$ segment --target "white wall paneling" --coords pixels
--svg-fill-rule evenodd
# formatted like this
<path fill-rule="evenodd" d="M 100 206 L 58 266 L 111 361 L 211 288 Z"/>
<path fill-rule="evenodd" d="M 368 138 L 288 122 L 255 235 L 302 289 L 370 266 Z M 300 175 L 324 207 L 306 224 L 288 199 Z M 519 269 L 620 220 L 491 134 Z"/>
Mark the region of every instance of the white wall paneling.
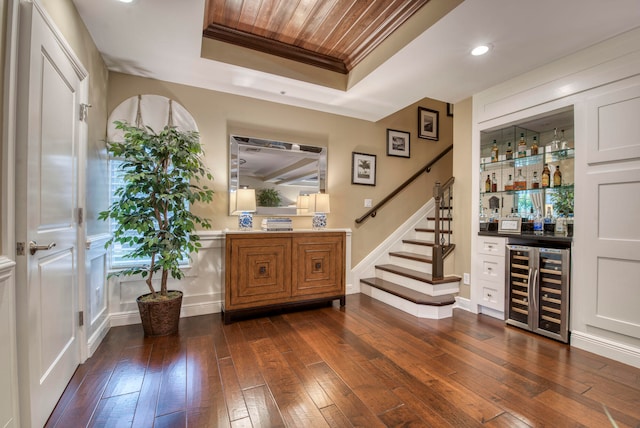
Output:
<path fill-rule="evenodd" d="M 86 241 L 85 266 L 85 302 L 84 306 L 85 310 L 84 321 L 87 331 L 86 335 L 87 339 L 87 352 L 89 357 L 93 354 L 108 331 L 109 327 L 109 317 L 107 301 L 107 281 L 108 253 L 104 245 L 110 237 L 109 233 L 97 235 L 89 236 Z"/>
<path fill-rule="evenodd" d="M 15 314 L 15 287 L 14 270 L 15 262 L 4 257 L 0 257 L 0 341 L 3 345 L 0 354 L 0 396 L 0 427 L 18 427 L 18 391 Z"/>
<path fill-rule="evenodd" d="M 640 105 L 640 85 L 636 85 L 607 94 L 598 96 L 590 100 L 588 104 L 588 126 L 587 137 L 589 142 L 587 148 L 588 164 L 611 161 L 621 161 L 640 157 Z M 630 85 L 634 81 L 629 79 Z"/>
<path fill-rule="evenodd" d="M 190 316 L 221 312 L 223 267 L 222 262 L 222 253 L 224 249 L 224 235 L 220 232 L 199 232 L 202 247 L 198 253 L 192 256 L 192 265 L 184 269 L 185 277 L 179 281 L 169 278 L 169 289 L 176 289 L 184 292 L 181 316 Z M 136 301 L 136 297 L 149 292 L 146 284 L 141 277 L 113 277 L 108 280 L 109 290 L 109 309 L 112 326 L 140 323 L 140 319 Z"/>

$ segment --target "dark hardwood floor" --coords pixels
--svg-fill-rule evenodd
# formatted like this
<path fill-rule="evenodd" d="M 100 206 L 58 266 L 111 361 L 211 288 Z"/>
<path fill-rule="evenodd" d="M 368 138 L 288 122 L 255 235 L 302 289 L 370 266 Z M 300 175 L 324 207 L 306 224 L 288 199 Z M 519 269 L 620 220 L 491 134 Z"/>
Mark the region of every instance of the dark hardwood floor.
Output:
<path fill-rule="evenodd" d="M 223 324 L 219 314 L 181 319 L 179 336 L 144 339 L 141 325 L 112 328 L 94 356 L 79 367 L 51 416 L 47 427 L 232 427 L 401 426 L 462 427 L 612 427 L 604 406 L 620 427 L 640 427 L 640 370 L 512 327 L 494 319 L 456 310 L 452 319 L 422 321 L 360 294 L 348 296 L 346 308 L 327 307 Z"/>

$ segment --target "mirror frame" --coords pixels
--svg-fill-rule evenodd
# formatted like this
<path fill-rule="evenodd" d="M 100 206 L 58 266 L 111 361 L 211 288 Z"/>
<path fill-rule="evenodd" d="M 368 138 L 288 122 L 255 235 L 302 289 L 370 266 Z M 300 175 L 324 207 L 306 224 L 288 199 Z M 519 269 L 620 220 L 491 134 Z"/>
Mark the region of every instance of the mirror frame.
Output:
<path fill-rule="evenodd" d="M 230 133 L 229 138 L 228 177 L 229 211 L 229 215 L 239 215 L 235 209 L 234 196 L 242 181 L 240 170 L 240 149 L 250 147 L 262 150 L 285 151 L 289 154 L 301 153 L 300 159 L 317 156 L 318 160 L 317 177 L 317 185 L 312 189 L 308 186 L 290 186 L 300 189 L 300 194 L 325 193 L 326 189 L 327 163 L 327 147 L 314 145 L 287 142 L 279 140 L 244 136 Z M 278 207 L 267 207 L 257 206 L 254 215 L 275 217 L 280 216 L 290 217 L 295 216 L 312 216 L 314 213 L 304 213 L 298 214 L 295 205 Z M 257 191 L 263 188 L 275 187 L 273 183 L 264 182 L 265 186 L 260 188 L 254 187 Z"/>

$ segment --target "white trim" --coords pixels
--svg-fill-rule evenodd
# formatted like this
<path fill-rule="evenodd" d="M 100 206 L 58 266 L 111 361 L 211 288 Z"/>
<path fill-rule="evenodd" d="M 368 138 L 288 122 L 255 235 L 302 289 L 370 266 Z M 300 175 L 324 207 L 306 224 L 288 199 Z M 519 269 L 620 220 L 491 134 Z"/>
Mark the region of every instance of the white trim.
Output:
<path fill-rule="evenodd" d="M 455 297 L 456 302 L 454 306 L 454 309 L 460 309 L 473 313 L 478 313 L 473 310 L 473 306 L 470 299 L 459 296 Z"/>
<path fill-rule="evenodd" d="M 87 343 L 87 347 L 88 357 L 92 357 L 95 352 L 109 331 L 110 329 L 110 322 L 109 317 L 105 317 L 105 318 L 97 328 L 95 332 L 90 336 Z"/>
<path fill-rule="evenodd" d="M 187 317 L 219 313 L 221 312 L 222 303 L 221 299 L 216 301 L 192 303 L 193 304 L 182 304 L 180 317 L 183 318 Z M 110 327 L 124 326 L 126 325 L 141 324 L 139 311 L 136 308 L 136 310 L 112 313 L 109 318 L 109 323 Z"/>
<path fill-rule="evenodd" d="M 577 331 L 571 331 L 571 345 L 577 348 L 603 356 L 635 367 L 640 368 L 640 349 L 617 342 L 606 339 L 586 333 Z"/>

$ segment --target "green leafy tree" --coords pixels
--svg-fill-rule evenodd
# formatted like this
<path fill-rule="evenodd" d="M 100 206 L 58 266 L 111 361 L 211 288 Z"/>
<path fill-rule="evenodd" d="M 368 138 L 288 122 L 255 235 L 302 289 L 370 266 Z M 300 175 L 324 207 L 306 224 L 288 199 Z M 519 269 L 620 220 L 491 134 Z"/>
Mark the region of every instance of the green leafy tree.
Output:
<path fill-rule="evenodd" d="M 155 273 L 161 271 L 160 298 L 168 298 L 167 281 L 170 273 L 173 278 L 180 279 L 184 276 L 179 263 L 192 252 L 197 252 L 201 246 L 198 235 L 194 233 L 197 225 L 205 229 L 211 228 L 210 221 L 192 213 L 189 208 L 196 202 L 211 202 L 214 191 L 199 184 L 202 179 L 212 179 L 212 175 L 205 166 L 202 159 L 204 155 L 198 133 L 193 131 L 183 132 L 169 125 L 157 133 L 148 127 L 138 127 L 116 120 L 116 128 L 124 132 L 124 142 L 107 142 L 107 150 L 112 156 L 123 161 L 121 167 L 124 172 L 124 185 L 115 191 L 116 198 L 108 209 L 99 213 L 99 220 L 115 219 L 117 226 L 106 246 L 116 242 L 135 248 L 128 257 L 149 259 L 151 263 L 120 270 L 112 275 L 140 275 L 144 278 L 154 300 L 159 298 L 152 282 Z"/>

